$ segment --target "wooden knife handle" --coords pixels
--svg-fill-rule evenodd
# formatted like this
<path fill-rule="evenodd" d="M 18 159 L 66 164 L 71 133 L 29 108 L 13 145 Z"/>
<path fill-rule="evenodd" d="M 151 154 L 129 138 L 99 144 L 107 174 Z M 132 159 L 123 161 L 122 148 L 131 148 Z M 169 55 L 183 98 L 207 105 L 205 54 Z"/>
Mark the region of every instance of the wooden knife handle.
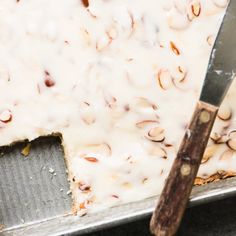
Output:
<path fill-rule="evenodd" d="M 209 137 L 218 109 L 219 108 L 203 102 L 198 102 L 195 111 L 181 144 L 176 158 L 173 164 L 163 190 L 160 196 L 159 202 L 152 216 L 150 224 L 150 229 L 153 234 L 157 236 L 171 236 L 175 235 L 180 223 L 188 201 L 196 175 L 200 165 Z"/>

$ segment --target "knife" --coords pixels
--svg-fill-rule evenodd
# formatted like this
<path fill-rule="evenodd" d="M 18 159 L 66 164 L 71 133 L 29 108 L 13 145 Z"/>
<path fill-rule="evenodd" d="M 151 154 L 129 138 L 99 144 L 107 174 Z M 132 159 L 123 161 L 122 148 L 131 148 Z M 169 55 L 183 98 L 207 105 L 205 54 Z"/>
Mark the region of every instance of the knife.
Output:
<path fill-rule="evenodd" d="M 235 76 L 236 68 L 236 35 L 235 31 L 236 23 L 236 0 L 231 0 L 227 6 L 227 10 L 212 51 L 207 72 L 199 100 L 197 103 L 194 113 L 185 134 L 174 162 L 171 169 L 163 190 L 160 196 L 158 204 L 152 216 L 150 224 L 150 229 L 153 234 L 157 236 L 171 236 L 175 235 L 180 223 L 187 204 L 192 187 L 200 165 L 203 154 L 207 144 L 212 127 L 220 105 L 226 94 Z"/>

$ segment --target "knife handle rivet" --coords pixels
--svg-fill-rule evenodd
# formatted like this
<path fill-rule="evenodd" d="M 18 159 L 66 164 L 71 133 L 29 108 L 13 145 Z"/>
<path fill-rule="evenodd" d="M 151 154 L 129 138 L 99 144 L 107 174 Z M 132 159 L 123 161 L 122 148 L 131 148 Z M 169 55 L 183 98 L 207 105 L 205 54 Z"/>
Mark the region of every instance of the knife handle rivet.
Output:
<path fill-rule="evenodd" d="M 191 170 L 191 166 L 188 164 L 183 164 L 180 170 L 182 176 L 188 176 L 190 174 Z"/>
<path fill-rule="evenodd" d="M 205 123 L 209 122 L 211 117 L 209 112 L 205 110 L 203 110 L 202 112 L 201 110 L 200 119 L 201 123 Z"/>

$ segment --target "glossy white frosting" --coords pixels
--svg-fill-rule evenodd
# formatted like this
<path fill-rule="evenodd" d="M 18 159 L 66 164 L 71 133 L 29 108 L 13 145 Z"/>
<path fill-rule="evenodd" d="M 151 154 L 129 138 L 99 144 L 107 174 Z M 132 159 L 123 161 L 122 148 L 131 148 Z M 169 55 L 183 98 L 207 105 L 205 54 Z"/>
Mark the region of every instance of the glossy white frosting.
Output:
<path fill-rule="evenodd" d="M 213 43 L 225 11 L 227 0 L 122 0 L 90 0 L 87 8 L 86 1 L 74 0 L 0 0 L 0 145 L 8 145 L 15 141 L 27 139 L 32 140 L 40 136 L 58 133 L 62 135 L 75 204 L 81 215 L 88 210 L 95 211 L 115 205 L 143 199 L 160 193 L 164 182 L 198 98 Z M 202 164 L 198 176 L 207 177 L 219 170 L 236 171 L 236 157 L 234 151 L 230 157 L 219 160 L 223 151 L 229 149 L 226 144 L 220 144 L 206 163 Z M 227 134 L 236 127 L 234 114 L 236 110 L 234 85 L 222 111 L 223 115 L 232 109 L 232 117 L 225 122 L 218 118 L 214 129 L 219 134 Z M 153 135 L 158 131 L 160 136 L 153 138 L 161 142 L 151 141 L 147 134 Z"/>

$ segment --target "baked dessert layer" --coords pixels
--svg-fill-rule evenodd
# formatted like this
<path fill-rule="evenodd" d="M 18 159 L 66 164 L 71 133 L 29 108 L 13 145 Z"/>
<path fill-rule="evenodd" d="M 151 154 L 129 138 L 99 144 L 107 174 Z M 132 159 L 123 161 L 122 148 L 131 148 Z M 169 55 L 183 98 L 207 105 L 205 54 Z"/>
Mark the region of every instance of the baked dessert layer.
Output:
<path fill-rule="evenodd" d="M 8 145 L 16 141 L 26 139 L 31 140 L 43 135 L 61 134 L 63 141 L 73 196 L 75 203 L 75 210 L 81 214 L 99 210 L 119 204 L 143 199 L 158 194 L 161 190 L 197 100 L 206 71 L 210 53 L 227 5 L 227 0 L 135 0 L 98 0 L 94 1 L 66 0 L 16 1 L 2 0 L 0 6 L 0 145 Z M 220 110 L 196 182 L 201 184 L 210 180 L 217 173 L 235 174 L 236 167 L 235 96 L 235 83 Z"/>

